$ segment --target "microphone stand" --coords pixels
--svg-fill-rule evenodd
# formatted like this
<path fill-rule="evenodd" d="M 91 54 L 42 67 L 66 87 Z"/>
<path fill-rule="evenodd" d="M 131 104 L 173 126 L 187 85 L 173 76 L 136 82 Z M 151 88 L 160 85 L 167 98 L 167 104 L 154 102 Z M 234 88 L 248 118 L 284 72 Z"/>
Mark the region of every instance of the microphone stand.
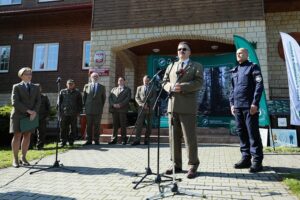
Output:
<path fill-rule="evenodd" d="M 162 70 L 158 70 L 160 71 L 156 73 L 149 82 L 148 85 L 151 85 L 150 89 L 146 97 L 145 102 L 142 106 L 142 109 L 139 111 L 136 122 L 135 121 L 134 127 L 131 132 L 128 138 L 127 143 L 129 143 L 132 135 L 136 128 L 138 120 L 141 116 L 142 112 L 143 113 L 145 106 L 146 103 L 153 88 L 154 84 L 151 84 L 156 77 Z"/>
<path fill-rule="evenodd" d="M 160 159 L 160 121 L 161 117 L 160 106 L 158 102 L 160 102 L 161 99 L 160 98 L 163 88 L 163 85 L 160 89 L 158 96 L 153 107 L 153 109 L 157 108 L 158 125 L 157 132 L 158 133 L 157 138 L 157 176 L 155 180 L 155 183 L 158 183 L 158 185 L 162 182 L 161 177 L 159 170 L 160 162 L 159 157 Z M 164 181 L 172 181 L 173 179 L 174 178 L 164 175 L 161 176 L 169 179 Z M 181 179 L 176 179 L 179 181 L 181 181 Z M 164 85 L 164 82 L 163 83 Z"/>
<path fill-rule="evenodd" d="M 58 144 L 59 140 L 60 126 L 60 119 L 61 121 L 60 113 L 60 109 L 58 104 L 57 119 L 57 132 L 56 145 L 55 160 L 53 165 L 49 167 L 41 169 L 39 169 L 35 171 L 29 173 L 30 175 L 41 171 L 44 171 L 55 168 L 59 168 L 68 171 L 73 172 L 77 171 L 75 170 L 69 169 L 64 167 L 62 163 L 61 165 L 60 162 L 58 159 Z M 57 89 L 58 97 L 59 99 L 60 87 L 60 78 L 59 76 L 56 82 L 57 84 Z"/>
<path fill-rule="evenodd" d="M 136 185 L 132 188 L 135 189 L 136 189 L 139 184 L 149 175 L 157 175 L 157 176 L 154 182 L 156 183 L 160 183 L 161 181 L 161 177 L 159 174 L 159 169 L 157 174 L 152 172 L 151 168 L 150 167 L 150 138 L 147 147 L 147 165 L 145 175 L 138 181 L 134 181 L 132 182 Z M 153 81 L 155 80 L 158 75 L 162 70 L 159 70 L 152 78 L 149 82 L 150 85 L 151 83 L 151 86 L 145 100 L 145 103 L 144 103 L 140 112 L 138 115 L 134 128 L 132 131 L 130 137 L 129 135 L 129 140 L 133 132 L 136 128 L 137 122 L 141 115 L 141 114 L 143 111 L 146 103 L 149 98 L 150 94 L 152 91 L 154 87 Z M 159 95 L 156 99 L 155 102 L 154 106 L 152 108 L 153 111 L 155 111 L 155 108 L 158 100 L 163 88 L 161 88 Z M 159 145 L 159 137 L 161 137 L 158 135 L 158 147 Z M 159 134 L 160 131 L 158 129 L 158 134 Z M 166 175 L 166 177 L 171 179 L 171 177 L 167 177 Z M 160 124 L 158 127 L 159 128 Z M 159 160 L 159 157 L 158 158 Z"/>
<path fill-rule="evenodd" d="M 150 139 L 149 139 L 147 147 L 147 167 L 145 169 L 146 171 L 144 176 L 138 181 L 133 181 L 132 183 L 136 185 L 132 188 L 135 189 L 136 189 L 139 184 L 149 175 L 155 175 L 155 173 L 153 173 L 150 167 Z M 152 91 L 154 87 L 154 84 L 151 84 L 151 86 L 147 95 L 145 101 L 142 106 L 142 108 L 139 113 L 133 129 L 131 132 L 131 133 L 128 140 L 129 141 L 135 129 L 136 129 L 137 123 L 143 112 L 147 101 L 148 101 L 150 94 Z M 156 76 L 153 76 L 153 77 L 149 83 L 149 84 L 153 82 L 154 78 L 156 78 Z"/>

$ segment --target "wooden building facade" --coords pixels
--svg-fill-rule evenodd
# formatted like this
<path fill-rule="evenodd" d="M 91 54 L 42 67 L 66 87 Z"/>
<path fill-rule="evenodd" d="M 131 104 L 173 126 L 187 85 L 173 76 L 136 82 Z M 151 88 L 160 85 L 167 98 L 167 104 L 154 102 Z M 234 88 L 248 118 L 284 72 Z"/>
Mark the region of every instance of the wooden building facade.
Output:
<path fill-rule="evenodd" d="M 288 98 L 288 86 L 285 65 L 282 55 L 279 31 L 291 33 L 299 39 L 300 27 L 300 2 L 296 0 L 244 0 L 205 0 L 201 1 L 189 0 L 166 1 L 154 0 L 124 0 L 120 1 L 88 0 L 49 1 L 45 0 L 28 0 L 6 1 L 0 0 L 0 52 L 9 49 L 9 63 L 2 59 L 0 69 L 0 99 L 3 104 L 9 94 L 12 84 L 18 81 L 17 72 L 20 67 L 32 66 L 34 70 L 33 82 L 40 82 L 43 86 L 45 92 L 55 97 L 56 89 L 55 80 L 59 75 L 63 81 L 72 77 L 76 82 L 79 89 L 82 90 L 83 85 L 87 80 L 88 69 L 105 68 L 109 70 L 109 75 L 101 77 L 101 81 L 107 88 L 107 96 L 112 87 L 115 87 L 117 76 L 125 76 L 128 85 L 134 93 L 136 87 L 142 83 L 142 76 L 149 72 L 148 56 L 176 56 L 176 47 L 179 41 L 184 40 L 190 42 L 192 47 L 192 54 L 196 56 L 212 56 L 236 52 L 233 40 L 233 35 L 238 35 L 243 37 L 254 44 L 261 64 L 265 87 L 268 99 L 279 98 Z M 106 103 L 102 123 L 107 125 L 111 124 L 111 117 Z M 104 62 L 99 67 L 94 58 L 98 52 L 102 52 L 105 57 Z M 36 53 L 37 49 L 44 49 L 45 54 L 54 51 L 58 52 L 44 56 Z M 2 5 L 8 1 L 11 5 Z M 39 63 L 39 58 L 43 58 L 43 62 Z"/>

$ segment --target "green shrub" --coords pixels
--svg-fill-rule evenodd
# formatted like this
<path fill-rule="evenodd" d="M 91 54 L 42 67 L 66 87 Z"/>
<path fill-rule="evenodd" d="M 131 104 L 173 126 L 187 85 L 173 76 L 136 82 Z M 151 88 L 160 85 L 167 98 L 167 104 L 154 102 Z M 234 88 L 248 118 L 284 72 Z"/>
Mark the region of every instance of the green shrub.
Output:
<path fill-rule="evenodd" d="M 9 118 L 10 116 L 11 111 L 13 107 L 10 105 L 3 105 L 5 106 L 0 106 L 0 117 Z"/>
<path fill-rule="evenodd" d="M 9 134 L 9 127 L 10 113 L 12 109 L 12 106 L 10 105 L 3 105 L 5 106 L 0 106 L 0 145 L 3 146 L 9 146 L 12 136 L 12 134 Z"/>
<path fill-rule="evenodd" d="M 54 120 L 56 117 L 57 111 L 55 106 L 52 106 L 50 109 L 49 118 L 50 120 Z"/>

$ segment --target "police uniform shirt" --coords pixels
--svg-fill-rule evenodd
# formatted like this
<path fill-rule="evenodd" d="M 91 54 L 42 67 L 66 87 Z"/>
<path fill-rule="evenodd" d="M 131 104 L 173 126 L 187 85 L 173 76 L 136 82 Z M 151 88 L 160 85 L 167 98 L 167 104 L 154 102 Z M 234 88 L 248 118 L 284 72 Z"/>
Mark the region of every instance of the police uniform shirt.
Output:
<path fill-rule="evenodd" d="M 239 65 L 232 70 L 231 69 L 232 75 L 232 86 L 233 88 L 230 97 L 230 101 L 231 107 L 233 104 L 235 108 L 250 108 L 251 105 L 254 105 L 259 106 L 259 102 L 262 94 L 263 88 L 263 81 L 260 69 L 257 65 L 251 62 L 247 61 L 245 61 L 245 62 Z"/>

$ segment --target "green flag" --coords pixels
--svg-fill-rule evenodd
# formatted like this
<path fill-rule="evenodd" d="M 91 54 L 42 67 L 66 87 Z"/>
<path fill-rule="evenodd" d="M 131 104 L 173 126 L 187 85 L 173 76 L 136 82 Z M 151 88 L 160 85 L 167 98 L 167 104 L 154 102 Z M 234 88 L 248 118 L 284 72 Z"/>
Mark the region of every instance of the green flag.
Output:
<path fill-rule="evenodd" d="M 259 66 L 260 66 L 258 58 L 255 51 L 253 47 L 245 38 L 235 35 L 234 36 L 234 42 L 237 49 L 242 48 L 246 48 L 248 51 L 249 55 L 249 59 L 250 61 L 255 63 Z M 263 91 L 261 99 L 259 105 L 260 108 L 259 123 L 260 126 L 268 126 L 270 123 L 269 113 L 268 111 L 266 97 L 265 91 Z"/>

